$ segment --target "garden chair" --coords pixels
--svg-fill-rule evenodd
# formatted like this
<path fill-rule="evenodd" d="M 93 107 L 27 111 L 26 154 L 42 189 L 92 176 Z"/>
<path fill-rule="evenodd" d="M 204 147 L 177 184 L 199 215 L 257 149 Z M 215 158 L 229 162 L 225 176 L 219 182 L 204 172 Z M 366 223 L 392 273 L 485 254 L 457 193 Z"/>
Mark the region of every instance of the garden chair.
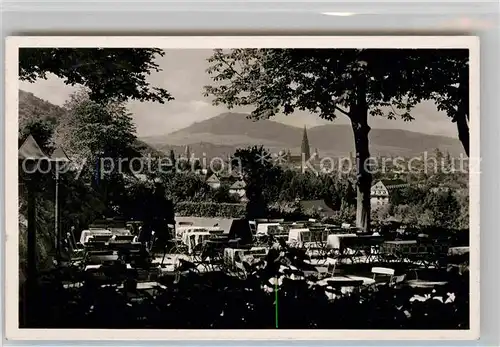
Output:
<path fill-rule="evenodd" d="M 171 244 L 170 253 L 175 254 L 187 254 L 188 250 L 188 248 L 186 244 L 185 245 L 181 238 L 174 237 L 171 241 Z"/>
<path fill-rule="evenodd" d="M 402 274 L 404 275 L 394 276 L 392 277 L 389 283 L 389 287 L 390 286 L 394 287 L 399 285 L 403 283 L 406 279 L 406 274 Z"/>
<path fill-rule="evenodd" d="M 207 270 L 209 269 L 210 263 L 207 261 L 208 255 L 206 251 L 207 250 L 207 246 L 206 242 L 196 244 L 195 245 L 193 241 L 192 252 L 192 254 L 191 254 L 193 262 L 196 264 L 200 265 L 200 264 Z"/>
<path fill-rule="evenodd" d="M 79 264 L 85 260 L 85 256 L 86 252 L 85 249 L 81 243 L 77 243 L 75 247 L 73 248 L 71 253 L 70 256 L 70 265 L 75 266 L 79 265 Z"/>
<path fill-rule="evenodd" d="M 337 260 L 333 258 L 328 257 L 327 260 L 327 265 L 328 263 L 327 269 L 326 276 L 332 277 L 337 273 L 339 273 L 338 269 L 336 268 L 337 262 Z"/>
<path fill-rule="evenodd" d="M 320 272 L 320 278 L 324 278 L 333 277 L 336 275 L 338 275 L 341 273 L 340 269 L 338 269 L 336 268 L 337 264 L 337 259 L 332 258 L 328 257 L 326 260 L 327 268 L 326 266 L 326 271 L 322 272 Z"/>
<path fill-rule="evenodd" d="M 175 267 L 174 271 L 175 275 L 174 284 L 179 283 L 181 277 L 183 273 L 193 272 L 198 273 L 200 272 L 196 265 L 193 262 L 182 259 L 179 259 L 179 264 Z"/>
<path fill-rule="evenodd" d="M 383 285 L 391 285 L 394 279 L 395 270 L 391 268 L 379 267 L 373 267 L 371 271 L 373 275 L 372 280 L 365 280 L 366 289 L 367 288 L 377 289 L 378 286 Z M 402 279 L 398 278 L 398 282 Z"/>
<path fill-rule="evenodd" d="M 247 277 L 247 271 L 243 263 L 239 261 L 235 261 L 234 264 L 236 272 L 236 273 L 240 279 L 245 280 Z"/>

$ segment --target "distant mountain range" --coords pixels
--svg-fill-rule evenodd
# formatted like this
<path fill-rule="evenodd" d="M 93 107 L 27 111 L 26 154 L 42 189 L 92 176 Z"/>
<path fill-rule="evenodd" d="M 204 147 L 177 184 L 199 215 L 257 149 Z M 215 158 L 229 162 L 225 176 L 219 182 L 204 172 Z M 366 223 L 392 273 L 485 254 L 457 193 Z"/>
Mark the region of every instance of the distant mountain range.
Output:
<path fill-rule="evenodd" d="M 199 158 L 204 152 L 207 157 L 230 155 L 235 149 L 255 145 L 262 145 L 272 151 L 288 149 L 294 153 L 299 153 L 303 134 L 303 129 L 268 120 L 255 121 L 247 118 L 248 114 L 240 113 L 224 113 L 210 119 L 193 124 L 188 127 L 166 135 L 146 137 L 140 139 L 161 151 L 173 150 L 178 154 L 184 153 L 185 147 L 189 145 L 191 153 L 195 153 Z M 398 156 L 409 157 L 421 154 L 426 151 L 431 152 L 437 148 L 444 152 L 448 152 L 453 156 L 457 156 L 464 152 L 461 144 L 458 139 L 442 136 L 432 135 L 396 129 L 371 129 L 370 134 L 370 151 L 373 156 Z M 320 156 L 346 156 L 354 152 L 354 142 L 351 126 L 333 124 L 312 127 L 307 129 L 311 152 L 317 147 Z"/>

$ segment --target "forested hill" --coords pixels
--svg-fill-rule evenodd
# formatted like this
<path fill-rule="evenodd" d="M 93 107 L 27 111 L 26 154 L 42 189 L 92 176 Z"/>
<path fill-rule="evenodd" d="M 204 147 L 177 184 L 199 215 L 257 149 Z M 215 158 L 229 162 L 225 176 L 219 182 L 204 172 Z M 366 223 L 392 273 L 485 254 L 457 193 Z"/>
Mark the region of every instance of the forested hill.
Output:
<path fill-rule="evenodd" d="M 19 90 L 19 121 L 20 141 L 26 136 L 23 132 L 30 123 L 37 122 L 41 120 L 45 121 L 43 126 L 51 128 L 54 130 L 58 127 L 65 126 L 63 123 L 71 125 L 71 122 L 65 122 L 67 115 L 67 113 L 64 108 L 53 104 L 39 98 L 32 93 L 21 90 Z M 159 155 L 160 152 L 140 139 L 134 139 L 134 147 L 144 154 Z M 52 141 L 57 142 L 55 138 Z"/>

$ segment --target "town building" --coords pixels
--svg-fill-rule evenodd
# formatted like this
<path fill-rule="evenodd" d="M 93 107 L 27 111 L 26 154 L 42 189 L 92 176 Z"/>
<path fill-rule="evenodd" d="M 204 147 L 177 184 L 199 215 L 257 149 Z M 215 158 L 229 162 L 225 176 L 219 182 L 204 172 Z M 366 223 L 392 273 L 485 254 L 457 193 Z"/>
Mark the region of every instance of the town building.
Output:
<path fill-rule="evenodd" d="M 216 174 L 213 174 L 207 178 L 206 182 L 211 188 L 216 189 L 220 188 L 221 184 L 221 182 L 220 180 Z"/>
<path fill-rule="evenodd" d="M 410 184 L 403 181 L 399 179 L 395 179 L 391 180 L 379 180 L 371 187 L 370 200 L 371 205 L 372 209 L 376 209 L 388 205 L 390 200 L 390 195 L 393 190 L 403 188 L 410 186 Z"/>
<path fill-rule="evenodd" d="M 306 127 L 304 126 L 303 134 L 299 153 L 293 152 L 289 149 L 284 149 L 278 153 L 278 164 L 301 170 L 307 170 L 307 165 L 304 164 L 308 161 L 311 166 L 315 167 L 319 166 L 320 160 L 321 160 L 317 147 L 311 155 L 311 149 L 307 133 Z"/>
<path fill-rule="evenodd" d="M 218 189 L 222 186 L 229 186 L 229 190 L 230 194 L 237 195 L 241 201 L 246 201 L 246 184 L 243 179 L 241 175 L 236 172 L 232 171 L 231 172 L 215 173 L 211 174 L 206 180 L 206 183 L 213 189 Z"/>

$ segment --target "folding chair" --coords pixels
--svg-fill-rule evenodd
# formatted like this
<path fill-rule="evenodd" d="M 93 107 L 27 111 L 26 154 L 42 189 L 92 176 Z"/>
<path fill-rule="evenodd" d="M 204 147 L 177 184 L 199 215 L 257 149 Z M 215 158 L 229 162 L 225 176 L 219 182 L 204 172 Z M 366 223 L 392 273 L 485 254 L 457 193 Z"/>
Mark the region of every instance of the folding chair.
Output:
<path fill-rule="evenodd" d="M 341 253 L 340 257 L 343 259 L 349 259 L 352 264 L 356 263 L 356 260 L 364 255 L 364 251 L 365 247 L 362 243 L 361 239 L 353 237 L 354 238 L 347 238 L 343 240 L 343 250 L 339 253 Z"/>
<path fill-rule="evenodd" d="M 341 273 L 341 271 L 340 270 L 336 268 L 337 263 L 337 259 L 332 258 L 328 257 L 326 260 L 327 267 L 325 272 L 320 273 L 321 277 L 321 278 L 325 278 L 332 277 Z"/>
<path fill-rule="evenodd" d="M 184 244 L 184 242 L 179 238 L 173 238 L 171 243 L 172 245 L 170 252 L 174 254 L 186 254 L 188 251 L 188 246 Z"/>
<path fill-rule="evenodd" d="M 85 260 L 85 256 L 86 252 L 85 249 L 81 243 L 76 243 L 74 248 L 72 250 L 70 256 L 70 265 L 78 265 L 83 261 Z"/>
<path fill-rule="evenodd" d="M 396 286 L 402 284 L 406 279 L 406 274 L 402 274 L 404 275 L 394 276 L 392 277 L 389 283 L 389 286 Z"/>
<path fill-rule="evenodd" d="M 385 243 L 382 243 L 379 247 L 378 257 L 379 261 L 387 262 L 391 263 L 396 261 L 400 259 L 397 256 L 396 247 L 393 245 Z"/>
<path fill-rule="evenodd" d="M 192 247 L 191 255 L 193 263 L 197 264 L 198 265 L 202 265 L 207 271 L 209 268 L 210 264 L 207 260 L 206 243 L 204 242 L 196 244 L 195 242 L 192 242 L 193 246 Z"/>
<path fill-rule="evenodd" d="M 240 279 L 241 279 L 245 280 L 247 277 L 247 271 L 243 263 L 239 261 L 235 261 L 234 264 L 237 271 L 236 273 Z"/>
<path fill-rule="evenodd" d="M 337 261 L 336 259 L 328 257 L 327 260 L 327 265 L 328 263 L 326 276 L 334 276 L 337 269 L 336 270 Z"/>

